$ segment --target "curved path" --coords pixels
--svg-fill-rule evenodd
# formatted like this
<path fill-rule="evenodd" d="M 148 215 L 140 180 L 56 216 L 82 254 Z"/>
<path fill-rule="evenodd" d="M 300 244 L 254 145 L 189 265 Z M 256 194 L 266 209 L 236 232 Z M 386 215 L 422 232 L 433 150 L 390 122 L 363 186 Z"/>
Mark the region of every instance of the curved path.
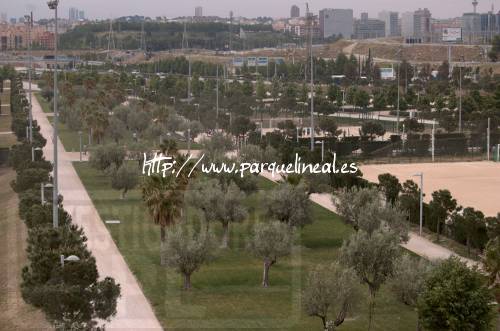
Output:
<path fill-rule="evenodd" d="M 435 260 L 446 259 L 452 256 L 457 256 L 469 266 L 473 266 L 475 265 L 480 266 L 480 264 L 470 259 L 461 256 L 442 246 L 438 245 L 414 232 L 409 232 L 409 241 L 401 246 L 414 253 L 429 260 Z M 337 212 L 332 200 L 332 195 L 327 193 L 316 193 L 310 195 L 310 200 L 323 207 L 333 212 Z M 268 172 L 262 172 L 261 175 L 270 180 L 275 182 L 281 179 L 281 177 L 274 177 Z"/>
<path fill-rule="evenodd" d="M 129 268 L 100 217 L 71 162 L 78 160 L 78 153 L 66 153 L 62 144 L 58 139 L 59 165 L 59 191 L 64 197 L 64 207 L 71 216 L 76 224 L 82 226 L 88 239 L 87 243 L 95 258 L 100 277 L 112 276 L 121 286 L 121 297 L 118 302 L 117 315 L 106 325 L 106 329 L 113 330 L 163 330 L 154 313 L 150 304 L 144 295 L 137 280 Z M 41 133 L 47 140 L 47 144 L 43 150 L 46 160 L 53 161 L 52 127 L 35 96 L 33 96 L 33 117 L 40 125 Z"/>

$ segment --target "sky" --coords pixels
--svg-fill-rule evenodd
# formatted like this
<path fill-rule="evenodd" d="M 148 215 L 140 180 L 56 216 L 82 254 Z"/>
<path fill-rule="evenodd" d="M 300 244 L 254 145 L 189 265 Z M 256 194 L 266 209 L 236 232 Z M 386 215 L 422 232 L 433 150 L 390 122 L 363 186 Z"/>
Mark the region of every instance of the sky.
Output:
<path fill-rule="evenodd" d="M 69 7 L 75 7 L 85 11 L 87 18 L 113 18 L 131 15 L 142 15 L 151 17 L 164 16 L 169 18 L 181 16 L 193 16 L 195 6 L 202 6 L 204 15 L 214 15 L 228 18 L 231 9 L 235 16 L 256 17 L 260 16 L 283 17 L 289 16 L 291 5 L 296 4 L 301 8 L 301 14 L 305 12 L 305 0 L 299 0 L 60 0 L 59 11 L 59 16 L 67 19 Z M 316 13 L 323 8 L 352 8 L 356 17 L 362 12 L 368 12 L 370 17 L 376 17 L 378 12 L 385 9 L 400 12 L 413 11 L 419 8 L 428 7 L 435 18 L 444 18 L 461 16 L 463 12 L 472 12 L 472 0 L 351 0 L 347 1 L 325 0 L 309 0 L 309 7 Z M 7 17 L 21 17 L 31 10 L 33 11 L 36 19 L 48 17 L 50 14 L 45 0 L 1 0 L 0 12 L 7 13 Z M 495 11 L 500 10 L 500 0 L 479 0 L 478 12 L 486 12 L 491 10 L 491 5 L 495 4 Z"/>

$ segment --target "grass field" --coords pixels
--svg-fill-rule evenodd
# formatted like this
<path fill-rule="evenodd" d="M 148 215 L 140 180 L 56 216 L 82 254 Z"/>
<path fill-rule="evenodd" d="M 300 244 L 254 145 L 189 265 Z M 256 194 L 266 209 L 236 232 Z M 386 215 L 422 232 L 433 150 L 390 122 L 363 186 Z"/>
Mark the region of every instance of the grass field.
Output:
<path fill-rule="evenodd" d="M 259 179 L 260 191 L 248 197 L 246 201 L 250 212 L 248 220 L 231 227 L 231 249 L 220 251 L 216 260 L 193 275 L 193 289 L 188 292 L 181 290 L 181 277 L 171 269 L 161 267 L 159 263 L 159 228 L 153 224 L 143 205 L 139 190 L 132 190 L 124 201 L 120 199 L 120 192 L 110 189 L 110 177 L 89 167 L 87 163 L 73 163 L 76 169 L 103 220 L 116 219 L 122 220 L 120 225 L 107 225 L 109 231 L 132 271 L 138 279 L 158 318 L 164 327 L 181 330 L 206 328 L 219 329 L 260 329 L 321 330 L 320 319 L 306 316 L 301 308 L 301 292 L 309 269 L 316 264 L 334 262 L 343 240 L 352 233 L 352 229 L 344 224 L 336 215 L 317 205 L 313 206 L 314 223 L 298 232 L 298 244 L 291 256 L 280 260 L 270 271 L 271 288 L 261 288 L 262 263 L 245 250 L 246 242 L 254 222 L 261 220 L 267 192 L 274 184 L 264 179 Z M 410 308 L 398 302 L 385 285 L 377 296 L 374 330 L 414 330 L 416 325 L 416 313 Z M 350 316 L 340 328 L 344 330 L 367 330 L 367 302 L 363 301 L 356 309 L 354 316 Z M 191 222 L 194 218 L 193 212 L 188 209 L 184 217 Z M 220 239 L 221 227 L 217 223 L 213 228 Z M 360 286 L 367 299 L 368 293 L 364 286 Z"/>
<path fill-rule="evenodd" d="M 2 249 L 0 249 L 0 264 L 2 268 L 0 275 L 0 330 L 51 330 L 53 329 L 46 320 L 42 312 L 24 303 L 20 293 L 21 271 L 23 267 L 27 262 L 26 251 L 25 253 L 27 230 L 23 222 L 18 215 L 18 199 L 16 194 L 12 190 L 9 184 L 15 177 L 15 172 L 11 169 L 0 166 L 0 208 L 3 212 L 0 216 L 0 241 L 2 244 Z"/>
<path fill-rule="evenodd" d="M 50 104 L 46 99 L 41 96 L 40 92 L 34 92 L 33 94 L 37 99 L 41 106 L 44 113 L 52 113 L 53 111 Z"/>

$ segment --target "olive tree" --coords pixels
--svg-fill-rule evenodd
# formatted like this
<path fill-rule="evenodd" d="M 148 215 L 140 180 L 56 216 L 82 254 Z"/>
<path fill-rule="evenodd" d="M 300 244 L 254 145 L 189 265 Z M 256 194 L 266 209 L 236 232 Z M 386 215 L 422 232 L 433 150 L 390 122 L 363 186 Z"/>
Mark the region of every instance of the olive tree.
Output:
<path fill-rule="evenodd" d="M 391 289 L 399 300 L 406 305 L 416 308 L 419 299 L 424 289 L 426 279 L 432 270 L 432 264 L 421 258 L 415 258 L 405 253 L 397 262 L 393 278 L 390 283 Z M 420 318 L 418 315 L 417 320 L 417 329 L 420 330 Z M 417 308 L 417 313 L 419 316 L 419 312 Z"/>
<path fill-rule="evenodd" d="M 267 214 L 270 218 L 278 220 L 291 226 L 302 227 L 313 222 L 312 221 L 311 202 L 310 202 L 307 188 L 305 184 L 294 185 L 287 183 L 283 183 L 270 192 L 267 198 Z"/>
<path fill-rule="evenodd" d="M 332 199 L 338 213 L 344 220 L 347 223 L 352 225 L 357 232 L 359 229 L 359 218 L 361 212 L 368 203 L 377 203 L 380 199 L 378 190 L 374 188 L 359 188 L 354 187 L 351 189 L 347 189 L 340 192 L 337 196 Z"/>
<path fill-rule="evenodd" d="M 310 272 L 303 292 L 302 301 L 305 312 L 310 316 L 315 316 L 321 318 L 324 330 L 333 331 L 344 322 L 347 315 L 352 311 L 353 307 L 360 299 L 357 287 L 357 281 L 352 270 L 341 266 L 337 262 L 329 266 L 318 266 Z M 333 320 L 328 319 L 331 315 L 335 316 Z"/>
<path fill-rule="evenodd" d="M 375 297 L 380 288 L 388 279 L 394 275 L 398 257 L 400 256 L 400 236 L 394 232 L 383 229 L 378 229 L 370 235 L 364 231 L 359 231 L 355 233 L 347 240 L 342 244 L 340 259 L 343 264 L 353 269 L 361 282 L 367 285 L 370 294 L 369 309 L 369 319 L 368 330 L 370 330 L 374 313 Z"/>
<path fill-rule="evenodd" d="M 249 249 L 253 252 L 254 255 L 262 259 L 264 264 L 262 287 L 269 287 L 269 268 L 276 263 L 278 257 L 282 257 L 290 254 L 292 245 L 292 234 L 290 229 L 287 225 L 277 221 L 267 223 L 257 223 L 254 228 L 252 236 L 248 244 Z"/>
<path fill-rule="evenodd" d="M 176 271 L 183 275 L 183 288 L 187 290 L 191 289 L 191 275 L 203 265 L 211 261 L 215 256 L 215 243 L 213 235 L 210 231 L 205 231 L 195 232 L 191 229 L 179 225 L 168 228 L 166 235 L 167 239 L 165 249 L 165 264 L 176 269 Z"/>
<path fill-rule="evenodd" d="M 127 192 L 132 189 L 136 187 L 138 183 L 138 170 L 134 165 L 124 163 L 116 170 L 112 172 L 111 184 L 113 189 L 117 190 L 121 190 L 121 199 L 124 199 Z"/>

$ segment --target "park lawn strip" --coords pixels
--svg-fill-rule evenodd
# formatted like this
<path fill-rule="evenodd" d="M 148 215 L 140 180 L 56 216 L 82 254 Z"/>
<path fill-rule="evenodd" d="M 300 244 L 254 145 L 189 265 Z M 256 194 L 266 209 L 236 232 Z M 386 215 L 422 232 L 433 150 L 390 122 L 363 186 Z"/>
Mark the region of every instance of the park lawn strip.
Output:
<path fill-rule="evenodd" d="M 40 92 L 34 92 L 33 94 L 36 98 L 40 104 L 44 113 L 52 113 L 53 111 L 52 107 L 51 109 L 51 104 L 43 97 L 42 96 Z"/>
<path fill-rule="evenodd" d="M 18 215 L 18 198 L 9 185 L 10 181 L 16 178 L 15 172 L 11 168 L 0 167 L 0 210 L 4 211 L 0 217 L 0 241 L 2 244 L 2 249 L 0 249 L 0 265 L 4 266 L 0 275 L 0 330 L 52 330 L 53 328 L 46 320 L 44 314 L 32 306 L 25 303 L 22 298 L 20 289 L 21 277 L 21 270 L 27 264 L 26 245 L 27 230 L 25 225 Z"/>
<path fill-rule="evenodd" d="M 245 202 L 249 210 L 248 220 L 239 224 L 231 225 L 230 249 L 220 251 L 216 260 L 192 275 L 193 289 L 187 292 L 181 290 L 181 277 L 171 269 L 159 266 L 159 227 L 154 225 L 144 206 L 139 189 L 130 190 L 125 200 L 120 199 L 120 192 L 111 189 L 109 176 L 82 163 L 73 163 L 102 220 L 120 219 L 121 224 L 105 224 L 132 271 L 142 285 L 144 293 L 151 303 L 158 318 L 164 327 L 180 329 L 200 328 L 229 329 L 249 328 L 254 329 L 321 330 L 320 319 L 307 316 L 303 311 L 300 302 L 302 287 L 311 268 L 320 263 L 331 263 L 336 259 L 343 240 L 353 233 L 352 228 L 342 222 L 337 215 L 313 203 L 313 223 L 298 231 L 298 239 L 302 244 L 297 246 L 289 257 L 281 259 L 270 270 L 271 288 L 261 288 L 262 262 L 254 257 L 244 248 L 254 223 L 265 219 L 263 213 L 267 193 L 275 184 L 259 176 L 260 191 L 248 197 Z M 374 322 L 375 330 L 414 330 L 416 325 L 416 314 L 414 310 L 400 303 L 385 285 L 378 295 Z M 368 290 L 360 284 L 365 297 L 354 314 L 342 326 L 347 330 L 366 330 L 368 316 Z M 199 223 L 193 210 L 188 207 L 184 216 L 199 227 Z M 222 228 L 219 223 L 210 225 L 221 238 Z"/>

